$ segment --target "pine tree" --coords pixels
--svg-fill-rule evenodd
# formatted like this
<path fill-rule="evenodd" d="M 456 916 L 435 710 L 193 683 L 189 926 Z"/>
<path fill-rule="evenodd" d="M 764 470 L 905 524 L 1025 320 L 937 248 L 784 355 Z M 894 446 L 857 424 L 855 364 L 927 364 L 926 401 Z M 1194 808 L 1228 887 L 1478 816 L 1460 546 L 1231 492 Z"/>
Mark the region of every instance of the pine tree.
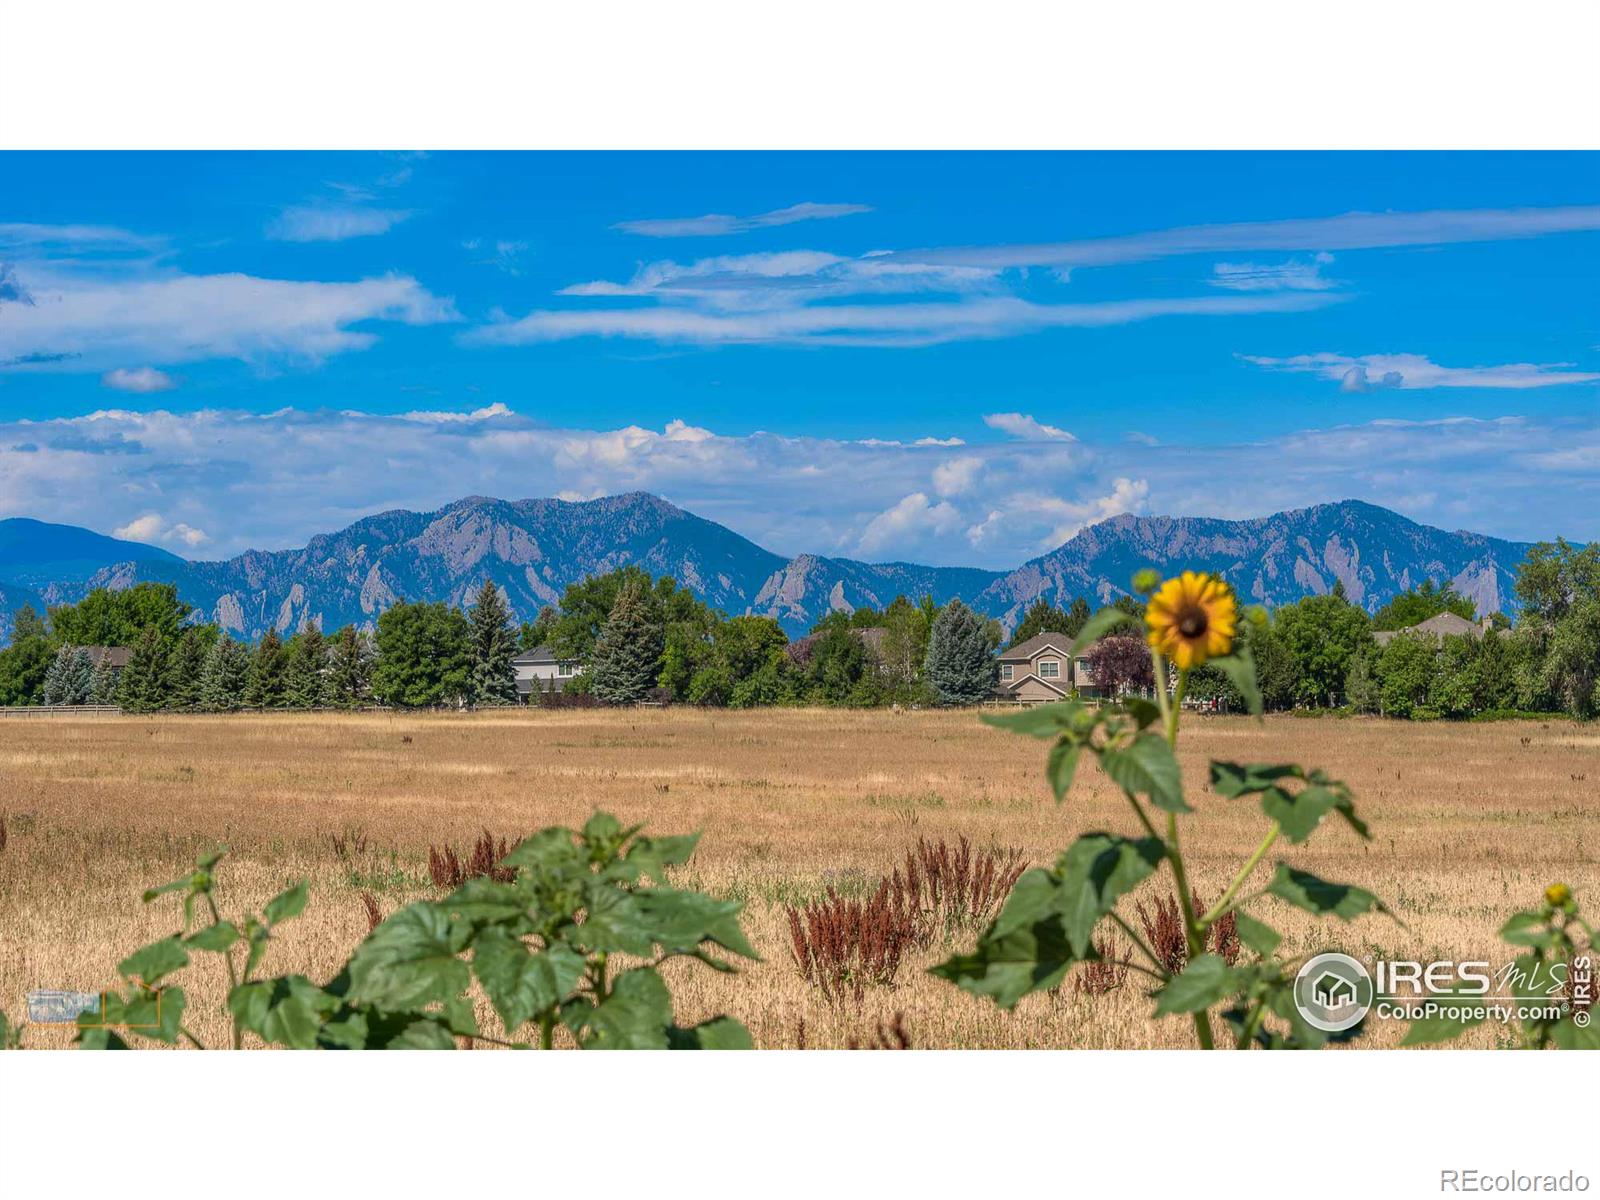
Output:
<path fill-rule="evenodd" d="M 145 712 L 161 709 L 167 705 L 168 654 L 167 647 L 159 629 L 155 625 L 146 626 L 136 641 L 120 682 L 120 699 L 123 709 L 132 712 Z"/>
<path fill-rule="evenodd" d="M 212 647 L 207 657 L 201 680 L 200 706 L 207 711 L 224 712 L 234 711 L 241 707 L 250 673 L 251 656 L 244 646 L 224 634 Z"/>
<path fill-rule="evenodd" d="M 67 684 L 67 675 L 70 671 L 73 650 L 71 646 L 63 645 L 56 651 L 45 674 L 41 697 L 42 703 L 47 706 L 55 706 L 69 703 L 63 698 Z"/>
<path fill-rule="evenodd" d="M 93 686 L 93 667 L 87 650 L 81 647 L 76 647 L 73 652 L 71 664 L 68 672 L 65 703 L 76 705 L 89 703 Z"/>
<path fill-rule="evenodd" d="M 991 651 L 986 623 L 959 600 L 953 600 L 940 613 L 933 624 L 924 675 L 942 705 L 975 704 L 987 698 L 993 690 L 997 664 Z"/>
<path fill-rule="evenodd" d="M 276 628 L 269 628 L 258 643 L 252 655 L 245 693 L 246 706 L 257 708 L 276 708 L 284 705 L 287 664 L 287 652 Z"/>
<path fill-rule="evenodd" d="M 373 651 L 371 637 L 348 624 L 330 642 L 326 694 L 327 702 L 342 707 L 353 707 L 370 700 Z"/>
<path fill-rule="evenodd" d="M 629 584 L 619 593 L 594 649 L 590 669 L 593 695 L 605 704 L 632 704 L 644 699 L 655 682 L 663 645 L 663 630 L 655 619 L 643 590 L 637 584 Z"/>
<path fill-rule="evenodd" d="M 496 584 L 486 579 L 470 612 L 472 665 L 470 702 L 475 706 L 493 706 L 514 703 L 516 699 L 515 673 L 511 663 L 517 652 L 517 634 L 510 622 L 509 611 Z"/>
<path fill-rule="evenodd" d="M 112 667 L 110 647 L 103 647 L 98 663 L 94 666 L 89 696 L 91 703 L 98 705 L 112 705 L 118 703 L 118 672 Z"/>
<path fill-rule="evenodd" d="M 210 636 L 213 628 L 190 627 L 184 631 L 169 659 L 166 687 L 168 705 L 174 709 L 192 710 L 201 704 L 202 678 L 208 656 Z"/>
<path fill-rule="evenodd" d="M 284 692 L 285 703 L 289 707 L 306 709 L 318 707 L 324 703 L 325 676 L 327 657 L 327 644 L 319 628 L 311 626 L 292 637 L 288 645 Z"/>

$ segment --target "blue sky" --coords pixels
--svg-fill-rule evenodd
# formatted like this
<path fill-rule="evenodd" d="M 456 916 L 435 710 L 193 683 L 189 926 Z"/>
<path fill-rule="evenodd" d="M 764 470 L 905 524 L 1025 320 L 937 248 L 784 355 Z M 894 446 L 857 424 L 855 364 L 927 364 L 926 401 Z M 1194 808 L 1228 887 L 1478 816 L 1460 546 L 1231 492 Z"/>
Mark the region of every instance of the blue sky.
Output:
<path fill-rule="evenodd" d="M 382 507 L 431 508 L 465 494 L 588 496 L 644 487 L 781 551 L 1010 567 L 1115 511 L 1240 517 L 1355 495 L 1429 523 L 1518 537 L 1600 537 L 1600 157 L 1592 154 L 0 154 L 0 515 L 31 515 L 144 538 L 197 558 L 290 545 Z"/>

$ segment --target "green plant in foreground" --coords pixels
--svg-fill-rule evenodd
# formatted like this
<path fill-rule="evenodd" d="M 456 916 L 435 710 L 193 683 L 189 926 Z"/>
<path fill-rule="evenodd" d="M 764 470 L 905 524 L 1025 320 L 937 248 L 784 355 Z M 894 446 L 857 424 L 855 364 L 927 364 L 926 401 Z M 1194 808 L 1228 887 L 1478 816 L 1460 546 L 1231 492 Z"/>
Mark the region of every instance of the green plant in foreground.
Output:
<path fill-rule="evenodd" d="M 1351 1037 L 1361 1028 L 1333 1036 L 1308 1025 L 1295 1008 L 1292 989 L 1298 961 L 1278 955 L 1282 935 L 1244 909 L 1268 896 L 1312 913 L 1346 920 L 1387 909 L 1372 893 L 1353 885 L 1333 883 L 1279 861 L 1265 886 L 1252 886 L 1256 872 L 1280 838 L 1302 844 L 1330 812 L 1340 815 L 1363 839 L 1370 836 L 1343 784 L 1302 766 L 1211 762 L 1212 787 L 1226 799 L 1256 799 L 1270 825 L 1213 906 L 1198 913 L 1180 840 L 1180 818 L 1194 812 L 1186 800 L 1175 751 L 1188 672 L 1208 660 L 1234 683 L 1256 715 L 1262 706 L 1248 649 L 1233 640 L 1237 613 L 1233 596 L 1216 578 L 1190 573 L 1161 585 L 1153 572 L 1140 572 L 1135 589 L 1153 596 L 1146 616 L 1155 678 L 1154 701 L 1133 695 L 1099 708 L 1071 701 L 984 719 L 1002 728 L 1053 741 L 1046 773 L 1058 803 L 1068 795 L 1080 758 L 1091 754 L 1125 796 L 1143 834 L 1135 836 L 1106 832 L 1084 833 L 1049 869 L 1028 870 L 974 949 L 932 968 L 934 974 L 1009 1009 L 1026 995 L 1058 987 L 1073 964 L 1102 960 L 1095 933 L 1102 920 L 1115 924 L 1145 959 L 1128 965 L 1154 982 L 1155 1013 L 1189 1015 L 1199 1047 L 1214 1048 L 1221 1032 L 1234 1046 L 1311 1047 Z M 1181 908 L 1189 961 L 1173 973 L 1118 909 L 1119 901 L 1164 866 L 1169 870 Z M 1233 965 L 1206 949 L 1208 932 L 1227 914 L 1235 914 L 1238 938 L 1256 957 Z M 1072 655 L 1133 617 L 1108 608 L 1090 620 L 1072 646 Z"/>
<path fill-rule="evenodd" d="M 102 1012 L 81 1015 L 77 1043 L 86 1048 L 129 1049 L 129 1032 L 160 1042 L 202 1045 L 183 1023 L 188 1001 L 183 989 L 169 980 L 196 952 L 221 955 L 227 964 L 233 1047 L 252 1036 L 270 1045 L 304 1049 L 452 1049 L 461 1038 L 526 1048 L 553 1046 L 558 1028 L 585 1049 L 741 1049 L 752 1045 L 747 1029 L 725 1016 L 685 1029 L 674 1021 L 670 994 L 658 968 L 669 957 L 691 957 L 719 971 L 734 970 L 715 950 L 756 959 L 738 924 L 742 904 L 665 886 L 666 869 L 687 862 L 700 835 L 651 839 L 599 812 L 580 831 L 551 827 L 519 843 L 500 863 L 516 872 L 508 883 L 485 877 L 471 879 L 442 900 L 412 902 L 377 925 L 331 981 L 320 986 L 302 975 L 256 976 L 277 926 L 301 914 L 308 900 L 305 882 L 289 888 L 241 923 L 223 919 L 214 899 L 214 871 L 225 851 L 204 855 L 191 874 L 145 893 L 146 902 L 168 893 L 183 893 L 183 930 L 137 950 L 117 966 L 129 987 L 103 995 Z M 501 1025 L 497 1034 L 480 1030 L 467 991 L 475 980 L 492 1005 Z M 197 905 L 210 922 L 194 926 Z M 613 955 L 633 964 L 617 970 Z"/>

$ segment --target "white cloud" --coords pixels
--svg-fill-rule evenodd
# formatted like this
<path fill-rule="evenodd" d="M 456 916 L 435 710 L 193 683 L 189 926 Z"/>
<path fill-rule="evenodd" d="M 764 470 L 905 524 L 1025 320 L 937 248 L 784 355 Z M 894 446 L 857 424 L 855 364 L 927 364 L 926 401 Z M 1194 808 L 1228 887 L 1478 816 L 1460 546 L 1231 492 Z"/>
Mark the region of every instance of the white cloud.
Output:
<path fill-rule="evenodd" d="M 413 278 L 395 275 L 344 282 L 274 280 L 239 274 L 106 277 L 103 273 L 67 274 L 40 269 L 22 276 L 37 300 L 32 306 L 9 306 L 0 325 L 0 364 L 52 363 L 70 369 L 102 370 L 134 358 L 170 363 L 222 358 L 258 363 L 286 360 L 310 362 L 372 345 L 378 335 L 352 326 L 374 321 L 426 324 L 458 319 L 451 301 L 432 295 Z"/>
<path fill-rule="evenodd" d="M 989 510 L 985 518 L 967 529 L 966 535 L 971 545 L 980 546 L 1020 530 L 1045 531 L 1033 541 L 1032 553 L 1046 552 L 1062 544 L 1086 526 L 1113 516 L 1143 511 L 1151 490 L 1147 480 L 1117 477 L 1109 493 L 1084 500 L 1072 500 L 1055 493 L 1032 491 L 1014 493 L 1004 498 L 1000 506 Z"/>
<path fill-rule="evenodd" d="M 102 385 L 113 389 L 142 394 L 146 394 L 169 390 L 175 386 L 173 378 L 165 372 L 149 367 L 117 368 L 107 372 L 102 377 Z"/>
<path fill-rule="evenodd" d="M 1321 268 L 1333 261 L 1333 256 L 1323 252 L 1309 261 L 1293 260 L 1272 264 L 1217 262 L 1213 267 L 1212 285 L 1235 291 L 1266 291 L 1289 290 L 1324 291 L 1339 287 L 1338 282 L 1322 275 Z"/>
<path fill-rule="evenodd" d="M 400 414 L 401 419 L 428 424 L 466 423 L 487 421 L 497 417 L 512 416 L 512 411 L 503 403 L 497 403 L 464 413 L 449 411 L 423 410 L 412 411 Z M 352 412 L 347 415 L 360 417 L 360 413 Z"/>
<path fill-rule="evenodd" d="M 1600 205 L 1536 208 L 1367 213 L 1350 213 L 1328 217 L 1191 226 L 1118 236 L 1051 243 L 953 247 L 896 252 L 896 258 L 922 263 L 1008 269 L 1042 266 L 1068 269 L 1136 263 L 1183 255 L 1261 251 L 1321 252 L 1509 240 L 1600 230 Z"/>
<path fill-rule="evenodd" d="M 356 205 L 310 204 L 286 207 L 266 228 L 266 235 L 276 240 L 302 242 L 342 241 L 357 237 L 381 235 L 413 214 L 406 210 L 382 209 Z"/>
<path fill-rule="evenodd" d="M 960 525 L 960 514 L 948 500 L 932 503 L 924 492 L 916 492 L 908 495 L 869 521 L 856 544 L 857 553 L 873 557 L 891 549 L 897 554 L 904 555 L 908 548 L 925 542 L 930 536 L 937 537 L 949 533 Z"/>
<path fill-rule="evenodd" d="M 1422 389 L 1471 387 L 1505 389 L 1524 389 L 1600 380 L 1600 373 L 1563 370 L 1573 363 L 1542 364 L 1516 363 L 1487 366 L 1461 367 L 1441 367 L 1420 354 L 1402 354 L 1351 356 L 1329 353 L 1319 353 L 1280 358 L 1244 355 L 1244 361 L 1274 370 L 1309 373 L 1340 382 L 1343 392 L 1366 392 L 1382 388 Z"/>
<path fill-rule="evenodd" d="M 113 537 L 150 544 L 155 543 L 175 544 L 190 549 L 198 549 L 211 540 L 204 531 L 182 522 L 168 524 L 158 513 L 147 513 L 113 530 Z"/>
<path fill-rule="evenodd" d="M 984 460 L 976 456 L 965 456 L 940 463 L 933 471 L 934 490 L 942 497 L 958 496 L 970 491 L 977 482 L 984 468 Z"/>
<path fill-rule="evenodd" d="M 1030 415 L 1014 412 L 986 414 L 983 418 L 984 423 L 990 427 L 1024 441 L 1076 441 L 1075 436 L 1066 430 L 1040 422 Z"/>
<path fill-rule="evenodd" d="M 709 344 L 790 344 L 919 347 L 966 339 L 1007 337 L 1054 328 L 1088 328 L 1114 326 L 1169 316 L 1218 316 L 1309 311 L 1338 301 L 1336 294 L 1288 293 L 1128 300 L 1078 304 L 1041 304 L 1000 297 L 952 303 L 834 305 L 727 314 L 674 307 L 535 311 L 520 319 L 480 327 L 464 334 L 462 340 L 469 345 L 514 345 L 595 336 Z"/>
<path fill-rule="evenodd" d="M 830 219 L 873 211 L 870 206 L 855 204 L 828 204 L 804 202 L 783 208 L 749 216 L 710 214 L 699 217 L 633 220 L 618 223 L 613 228 L 622 232 L 657 238 L 720 236 L 745 233 L 758 229 L 786 225 L 809 220 Z"/>

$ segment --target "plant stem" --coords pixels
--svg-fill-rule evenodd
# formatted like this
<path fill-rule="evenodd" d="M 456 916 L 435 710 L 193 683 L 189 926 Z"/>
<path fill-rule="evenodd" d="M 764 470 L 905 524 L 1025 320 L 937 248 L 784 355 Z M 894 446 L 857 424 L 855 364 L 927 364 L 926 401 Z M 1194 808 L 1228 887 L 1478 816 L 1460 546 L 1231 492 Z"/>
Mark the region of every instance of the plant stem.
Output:
<path fill-rule="evenodd" d="M 1171 978 L 1165 966 L 1146 943 L 1118 913 L 1112 911 L 1109 915 L 1116 924 L 1121 927 L 1132 943 L 1148 957 L 1159 973 L 1158 977 L 1164 980 Z"/>
<path fill-rule="evenodd" d="M 554 1016 L 548 1012 L 540 1016 L 540 1049 L 553 1049 L 553 1038 Z"/>
<path fill-rule="evenodd" d="M 1151 837 L 1160 840 L 1164 840 L 1153 825 L 1143 807 L 1132 792 L 1123 792 L 1132 806 L 1139 820 Z"/>
<path fill-rule="evenodd" d="M 1215 904 L 1199 921 L 1202 930 L 1206 929 L 1226 911 L 1231 901 L 1278 838 L 1281 832 L 1280 826 L 1274 821 L 1268 833 Z"/>
<path fill-rule="evenodd" d="M 187 1028 L 180 1026 L 179 1031 L 183 1037 L 187 1039 L 196 1049 L 207 1049 Z"/>
<path fill-rule="evenodd" d="M 230 992 L 239 986 L 239 978 L 233 962 L 231 947 L 223 953 L 230 982 Z M 220 913 L 209 890 L 206 890 L 203 894 L 213 922 L 213 926 L 221 924 Z M 237 1050 L 242 1048 L 242 1032 L 237 1017 L 231 1018 L 232 1034 L 231 1040 L 233 1049 Z"/>

